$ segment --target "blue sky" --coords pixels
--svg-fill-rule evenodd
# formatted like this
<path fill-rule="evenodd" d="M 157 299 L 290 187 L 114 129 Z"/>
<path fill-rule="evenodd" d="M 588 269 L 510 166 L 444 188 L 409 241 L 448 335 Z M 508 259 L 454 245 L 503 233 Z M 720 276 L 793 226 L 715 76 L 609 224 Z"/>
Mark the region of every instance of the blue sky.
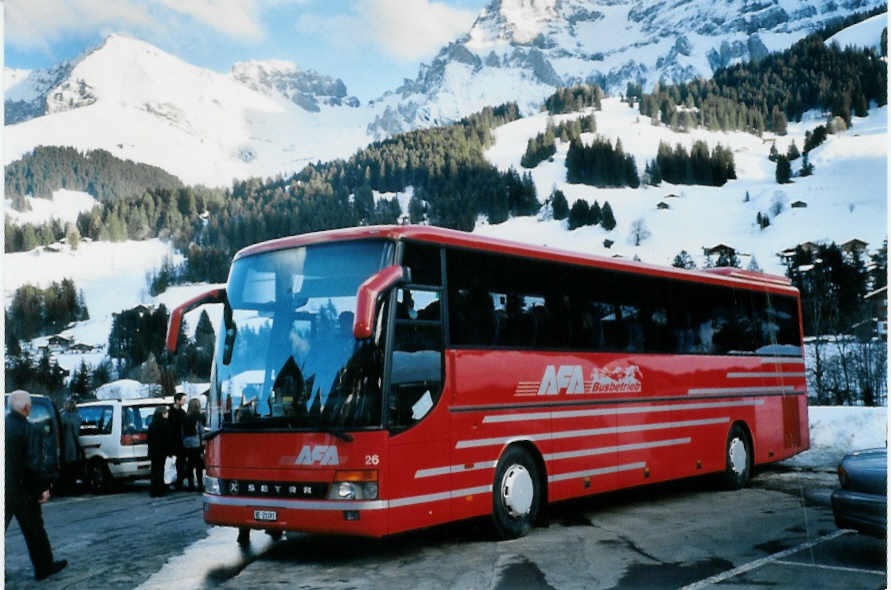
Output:
<path fill-rule="evenodd" d="M 415 78 L 420 62 L 429 61 L 443 45 L 467 32 L 477 14 L 491 0 L 6 0 L 5 66 L 16 68 L 44 68 L 75 57 L 87 48 L 98 45 L 109 33 L 123 33 L 147 41 L 193 64 L 227 73 L 234 62 L 252 59 L 286 59 L 301 67 L 343 79 L 349 92 L 366 102 L 399 85 L 403 78 Z"/>

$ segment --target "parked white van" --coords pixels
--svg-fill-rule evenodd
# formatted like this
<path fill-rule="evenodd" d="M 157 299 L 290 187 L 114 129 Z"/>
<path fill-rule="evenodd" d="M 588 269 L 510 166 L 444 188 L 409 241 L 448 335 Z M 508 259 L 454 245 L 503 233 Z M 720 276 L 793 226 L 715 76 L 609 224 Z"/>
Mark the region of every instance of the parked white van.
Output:
<path fill-rule="evenodd" d="M 110 492 L 116 481 L 150 478 L 150 470 L 147 443 L 147 434 L 156 406 L 170 406 L 173 402 L 173 397 L 120 400 L 104 400 L 77 404 L 78 412 L 82 420 L 79 433 L 79 441 L 85 453 L 87 479 L 95 492 Z"/>

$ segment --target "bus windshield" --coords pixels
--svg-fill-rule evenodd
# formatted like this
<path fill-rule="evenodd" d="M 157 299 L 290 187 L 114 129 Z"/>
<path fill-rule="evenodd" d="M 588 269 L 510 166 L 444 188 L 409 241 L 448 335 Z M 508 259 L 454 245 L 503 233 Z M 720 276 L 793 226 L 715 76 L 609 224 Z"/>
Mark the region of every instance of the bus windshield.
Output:
<path fill-rule="evenodd" d="M 211 382 L 209 417 L 211 428 L 328 430 L 335 432 L 341 428 L 379 426 L 381 422 L 380 378 L 383 353 L 380 335 L 360 342 L 352 336 L 358 286 L 393 261 L 394 245 L 386 240 L 363 240 L 289 248 L 236 259 L 229 277 L 224 324 L 219 331 Z"/>

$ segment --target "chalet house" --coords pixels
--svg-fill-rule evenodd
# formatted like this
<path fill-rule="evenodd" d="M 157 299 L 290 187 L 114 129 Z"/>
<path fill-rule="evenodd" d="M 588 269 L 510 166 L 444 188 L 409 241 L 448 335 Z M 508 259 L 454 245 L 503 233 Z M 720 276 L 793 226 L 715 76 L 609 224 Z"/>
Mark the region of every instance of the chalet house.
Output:
<path fill-rule="evenodd" d="M 789 206 L 792 208 L 805 208 L 807 207 L 807 203 L 799 200 L 800 201 L 795 201 Z"/>
<path fill-rule="evenodd" d="M 662 210 L 666 210 L 670 208 L 670 206 L 666 203 L 664 201 L 660 201 L 657 205 L 657 209 Z"/>
<path fill-rule="evenodd" d="M 671 193 L 664 196 L 664 199 L 676 198 L 680 198 L 679 195 Z"/>
<path fill-rule="evenodd" d="M 872 316 L 875 320 L 876 326 L 876 333 L 882 337 L 887 337 L 887 322 L 888 318 L 887 299 L 887 285 L 865 295 L 864 299 L 870 307 Z"/>
<path fill-rule="evenodd" d="M 67 351 L 71 345 L 73 341 L 70 339 L 59 335 L 55 335 L 48 338 L 48 346 L 50 350 L 58 352 L 59 351 Z"/>
<path fill-rule="evenodd" d="M 842 251 L 847 254 L 852 255 L 856 252 L 863 254 L 866 250 L 869 243 L 859 239 L 854 238 L 840 245 Z"/>
<path fill-rule="evenodd" d="M 702 249 L 705 256 L 723 256 L 731 257 L 737 253 L 736 249 L 723 243 L 720 243 L 710 247 L 703 247 Z"/>
<path fill-rule="evenodd" d="M 74 352 L 83 353 L 92 352 L 94 349 L 94 347 L 90 345 L 82 343 L 75 343 L 70 345 L 68 350 Z"/>
<path fill-rule="evenodd" d="M 819 246 L 815 243 L 808 241 L 797 245 L 797 246 L 786 249 L 776 254 L 784 261 L 787 261 L 793 257 L 797 249 L 800 248 L 806 252 L 813 254 L 817 253 Z"/>

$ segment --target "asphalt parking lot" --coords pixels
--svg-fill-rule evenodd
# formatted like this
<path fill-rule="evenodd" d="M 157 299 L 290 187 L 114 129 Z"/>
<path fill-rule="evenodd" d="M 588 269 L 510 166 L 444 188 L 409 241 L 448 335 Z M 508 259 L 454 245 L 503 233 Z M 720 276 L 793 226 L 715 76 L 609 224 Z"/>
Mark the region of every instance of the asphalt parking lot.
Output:
<path fill-rule="evenodd" d="M 526 537 L 509 541 L 493 541 L 483 521 L 468 521 L 381 539 L 371 539 L 292 534 L 277 542 L 256 530 L 247 549 L 237 547 L 235 529 L 205 526 L 202 519 L 202 496 L 179 491 L 162 498 L 149 498 L 147 487 L 139 483 L 107 496 L 86 495 L 52 500 L 43 511 L 56 556 L 69 559 L 69 568 L 37 586 L 17 523 L 6 533 L 5 582 L 8 589 L 118 590 L 122 589 L 231 590 L 276 588 L 513 590 L 518 589 L 637 589 L 766 588 L 876 590 L 886 587 L 886 542 L 836 528 L 827 499 L 835 482 L 834 474 L 775 470 L 758 473 L 749 488 L 736 492 L 718 491 L 703 478 L 657 485 L 553 505 L 548 526 L 536 528 Z"/>

